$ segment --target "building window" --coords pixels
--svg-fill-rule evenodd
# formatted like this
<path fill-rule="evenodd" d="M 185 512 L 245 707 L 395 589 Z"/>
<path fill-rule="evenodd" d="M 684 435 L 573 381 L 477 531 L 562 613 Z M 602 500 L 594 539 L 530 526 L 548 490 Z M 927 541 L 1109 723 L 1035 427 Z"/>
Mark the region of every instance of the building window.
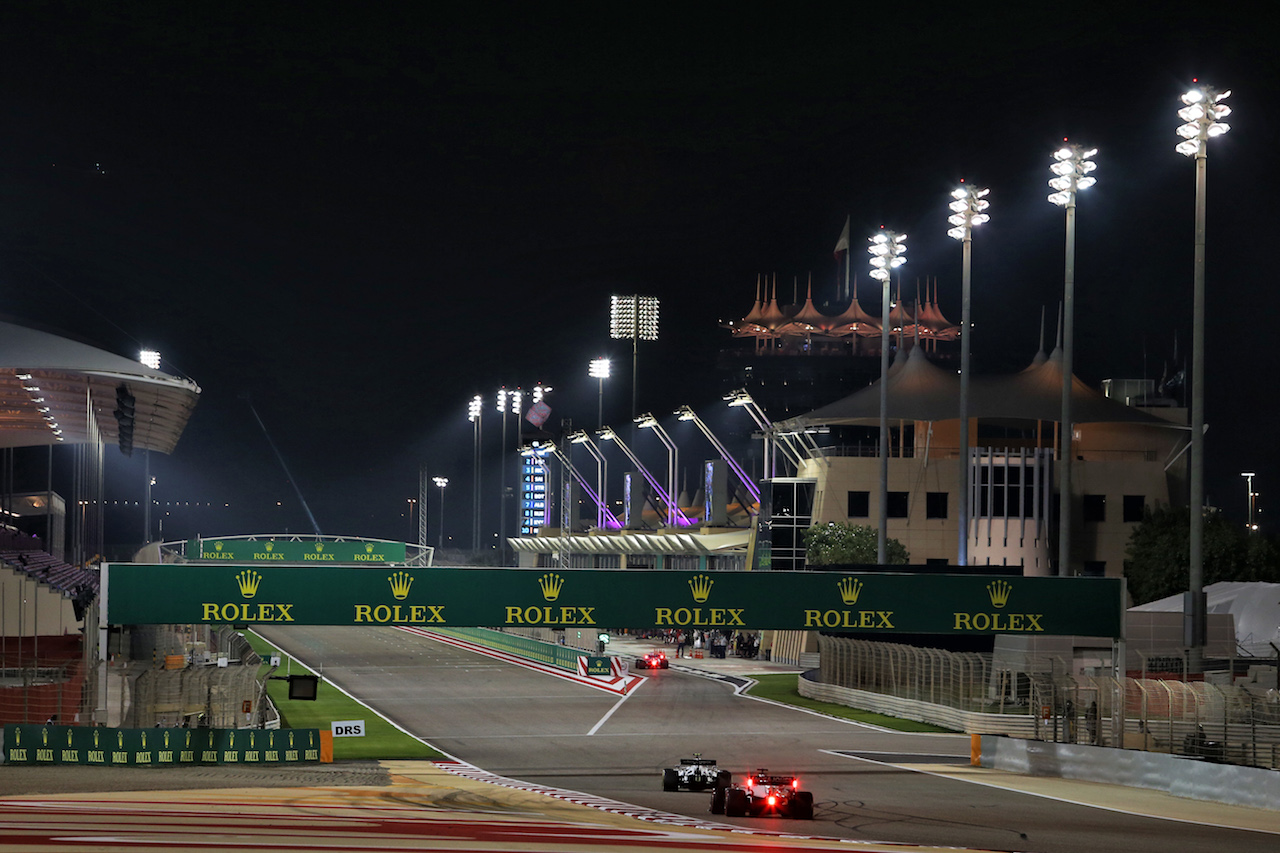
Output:
<path fill-rule="evenodd" d="M 1106 565 L 1105 561 L 1084 561 L 1082 571 L 1082 576 L 1087 577 L 1105 577 L 1105 571 Z"/>
<path fill-rule="evenodd" d="M 1086 494 L 1083 497 L 1083 520 L 1087 522 L 1106 522 L 1106 495 Z"/>
<path fill-rule="evenodd" d="M 869 491 L 850 491 L 847 498 L 848 502 L 848 510 L 847 517 L 852 518 L 865 518 L 869 517 Z"/>
<path fill-rule="evenodd" d="M 887 509 L 886 516 L 889 518 L 907 518 L 909 510 L 909 492 L 891 492 L 887 493 Z"/>
<path fill-rule="evenodd" d="M 1131 523 L 1141 522 L 1143 520 L 1145 505 L 1145 495 L 1123 495 L 1123 521 Z"/>
<path fill-rule="evenodd" d="M 929 519 L 946 519 L 948 516 L 948 494 L 945 492 L 927 492 L 926 497 L 926 517 Z"/>

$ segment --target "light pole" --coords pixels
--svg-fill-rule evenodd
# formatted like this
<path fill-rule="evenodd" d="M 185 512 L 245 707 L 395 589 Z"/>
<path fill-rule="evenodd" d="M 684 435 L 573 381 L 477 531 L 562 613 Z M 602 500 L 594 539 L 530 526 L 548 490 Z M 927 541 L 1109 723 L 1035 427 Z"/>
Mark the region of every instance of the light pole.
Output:
<path fill-rule="evenodd" d="M 416 531 L 415 519 L 415 515 L 417 508 L 417 499 L 413 498 L 407 498 L 409 522 L 410 521 L 411 534 Z"/>
<path fill-rule="evenodd" d="M 1209 139 L 1226 133 L 1231 127 L 1220 120 L 1228 116 L 1232 109 L 1221 102 L 1231 95 L 1230 90 L 1219 92 L 1208 86 L 1196 86 L 1180 96 L 1184 106 L 1177 114 L 1184 123 L 1176 131 L 1183 139 L 1174 149 L 1180 153 L 1195 158 L 1196 170 L 1195 180 L 1196 194 L 1194 237 L 1192 394 L 1190 470 L 1189 587 L 1191 602 L 1191 643 L 1188 662 L 1192 672 L 1201 672 L 1206 619 L 1203 585 L 1204 447 L 1204 345 L 1206 200 L 1207 145 Z"/>
<path fill-rule="evenodd" d="M 496 397 L 496 407 L 501 416 L 500 471 L 499 506 L 499 552 L 502 557 L 502 563 L 505 564 L 506 548 L 506 524 L 508 512 L 506 508 L 507 498 L 506 453 L 507 445 L 507 417 L 510 412 L 519 416 L 523 393 L 518 389 L 509 392 L 505 385 L 498 390 Z M 517 439 L 519 435 L 519 423 L 517 419 Z M 519 441 L 515 443 L 518 452 Z"/>
<path fill-rule="evenodd" d="M 758 504 L 761 498 L 759 486 L 753 482 L 742 467 L 723 444 L 713 433 L 704 421 L 693 411 L 691 407 L 686 405 L 679 408 L 674 412 L 680 421 L 692 421 L 704 435 L 713 445 L 725 463 L 729 465 L 752 498 Z"/>
<path fill-rule="evenodd" d="M 637 414 L 638 362 L 638 343 L 640 339 L 657 341 L 659 324 L 659 300 L 654 297 L 632 295 L 632 296 L 611 296 L 610 325 L 610 336 L 614 339 L 631 339 L 633 343 L 632 398 L 631 415 L 633 422 Z"/>
<path fill-rule="evenodd" d="M 1089 175 L 1097 166 L 1090 159 L 1098 150 L 1074 145 L 1065 145 L 1054 152 L 1051 170 L 1055 176 L 1047 183 L 1056 191 L 1048 196 L 1049 201 L 1066 209 L 1066 240 L 1063 313 L 1063 341 L 1060 456 L 1059 535 L 1059 576 L 1070 576 L 1070 557 L 1072 490 L 1073 430 L 1071 418 L 1071 399 L 1073 367 L 1075 213 L 1077 192 L 1093 185 L 1097 180 Z"/>
<path fill-rule="evenodd" d="M 598 429 L 603 428 L 603 381 L 610 377 L 611 367 L 611 360 L 603 357 L 592 360 L 589 364 L 589 376 L 598 379 L 599 391 L 598 420 Z"/>
<path fill-rule="evenodd" d="M 953 226 L 946 234 L 962 242 L 962 299 L 960 383 L 960 474 L 958 496 L 958 565 L 967 566 L 969 522 L 970 480 L 971 469 L 968 405 L 969 400 L 971 309 L 971 261 L 972 227 L 989 221 L 989 216 L 984 212 L 990 205 L 985 199 L 990 189 L 978 190 L 960 186 L 951 193 L 953 200 L 948 206 L 953 212 L 947 221 Z"/>
<path fill-rule="evenodd" d="M 674 528 L 676 524 L 676 520 L 680 513 L 678 498 L 679 488 L 678 478 L 679 474 L 679 452 L 677 446 L 651 413 L 645 413 L 635 419 L 636 426 L 642 429 L 651 429 L 660 439 L 667 451 L 668 460 L 667 471 L 667 489 L 671 500 L 668 506 L 667 519 L 667 526 Z"/>
<path fill-rule="evenodd" d="M 1247 483 L 1247 529 L 1249 533 L 1253 533 L 1257 531 L 1257 526 L 1254 522 L 1255 494 L 1252 487 L 1252 478 L 1257 475 L 1253 472 L 1245 472 L 1240 475 L 1246 479 Z"/>
<path fill-rule="evenodd" d="M 439 525 L 439 530 L 437 531 L 438 549 L 443 550 L 444 510 L 444 501 L 445 489 L 449 482 L 448 478 L 436 475 L 433 479 L 434 484 L 439 490 L 440 497 L 439 498 L 440 507 L 439 514 L 440 518 Z"/>
<path fill-rule="evenodd" d="M 571 433 L 567 437 L 571 443 L 584 445 L 596 463 L 597 471 L 596 487 L 598 500 L 597 527 L 601 529 L 615 529 L 619 526 L 608 507 L 607 490 L 607 460 L 600 449 L 585 431 L 579 430 Z"/>
<path fill-rule="evenodd" d="M 482 503 L 481 496 L 481 445 L 483 401 L 481 395 L 477 394 L 471 400 L 468 407 L 468 419 L 473 423 L 473 455 L 472 548 L 473 552 L 479 552 L 480 532 L 480 515 Z"/>
<path fill-rule="evenodd" d="M 879 523 L 878 528 L 877 561 L 882 566 L 887 563 L 887 531 L 888 453 L 889 432 L 887 406 L 887 388 L 889 364 L 890 288 L 892 270 L 905 263 L 905 242 L 906 236 L 895 232 L 882 230 L 870 239 L 868 250 L 872 256 L 870 262 L 872 268 L 870 276 L 882 282 L 881 370 L 879 394 L 880 421 L 879 425 L 880 441 Z"/>

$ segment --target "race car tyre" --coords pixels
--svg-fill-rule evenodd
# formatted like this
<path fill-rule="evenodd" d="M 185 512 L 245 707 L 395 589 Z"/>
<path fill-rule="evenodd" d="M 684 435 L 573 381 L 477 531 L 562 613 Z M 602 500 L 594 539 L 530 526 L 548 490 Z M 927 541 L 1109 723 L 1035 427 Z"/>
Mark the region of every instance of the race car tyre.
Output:
<path fill-rule="evenodd" d="M 713 814 L 725 814 L 726 810 L 726 789 L 722 787 L 715 788 L 711 799 L 710 812 Z"/>
<path fill-rule="evenodd" d="M 663 791 L 676 791 L 679 787 L 677 772 L 673 768 L 668 768 L 663 770 Z"/>
<path fill-rule="evenodd" d="M 731 771 L 722 770 L 717 773 L 717 778 L 715 784 L 717 788 L 728 788 L 731 782 L 732 776 Z"/>
<path fill-rule="evenodd" d="M 792 802 L 791 811 L 791 817 L 803 820 L 812 820 L 814 815 L 813 800 L 812 792 L 802 791 L 797 793 Z"/>
<path fill-rule="evenodd" d="M 741 817 L 747 815 L 749 806 L 747 794 L 744 790 L 735 788 L 726 790 L 724 815 L 731 817 Z"/>
<path fill-rule="evenodd" d="M 669 661 L 668 661 L 664 659 L 660 664 L 660 668 L 664 669 L 668 669 L 669 667 Z"/>

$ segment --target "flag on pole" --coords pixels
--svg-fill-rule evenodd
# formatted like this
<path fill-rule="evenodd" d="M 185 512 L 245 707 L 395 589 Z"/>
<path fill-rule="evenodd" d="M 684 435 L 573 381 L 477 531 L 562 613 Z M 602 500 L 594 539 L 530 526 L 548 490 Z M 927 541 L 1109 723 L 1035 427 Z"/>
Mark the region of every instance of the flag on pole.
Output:
<path fill-rule="evenodd" d="M 550 407 L 544 402 L 539 401 L 533 405 L 525 415 L 525 419 L 535 426 L 541 428 L 550 415 L 551 411 Z"/>
<path fill-rule="evenodd" d="M 838 241 L 835 247 L 834 254 L 836 259 L 838 260 L 842 252 L 847 252 L 849 248 L 850 222 L 850 217 L 847 215 L 845 225 Z"/>

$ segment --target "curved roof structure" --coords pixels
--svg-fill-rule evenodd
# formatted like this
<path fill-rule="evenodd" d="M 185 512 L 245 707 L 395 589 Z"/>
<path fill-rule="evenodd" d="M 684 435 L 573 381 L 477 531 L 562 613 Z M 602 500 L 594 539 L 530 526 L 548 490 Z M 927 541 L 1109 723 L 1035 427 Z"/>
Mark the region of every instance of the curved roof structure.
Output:
<path fill-rule="evenodd" d="M 132 435 L 125 426 L 125 445 L 171 454 L 199 398 L 200 389 L 194 382 L 146 367 L 138 362 L 71 339 L 11 323 L 0 322 L 0 446 L 13 447 L 90 443 L 97 435 L 104 443 L 120 444 L 122 429 L 116 413 L 122 399 L 133 401 Z"/>

